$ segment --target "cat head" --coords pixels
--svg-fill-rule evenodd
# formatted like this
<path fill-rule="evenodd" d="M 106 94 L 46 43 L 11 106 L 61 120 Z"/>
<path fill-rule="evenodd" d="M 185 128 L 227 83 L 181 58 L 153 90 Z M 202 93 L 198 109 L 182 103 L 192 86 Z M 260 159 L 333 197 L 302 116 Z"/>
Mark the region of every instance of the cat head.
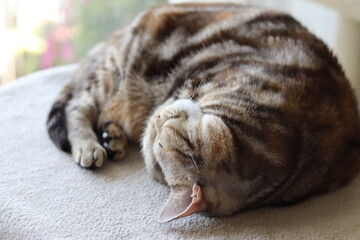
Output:
<path fill-rule="evenodd" d="M 199 105 L 193 101 L 187 99 L 185 100 L 178 100 L 164 108 L 150 119 L 155 129 L 154 137 L 151 148 L 153 156 L 163 172 L 165 180 L 171 190 L 170 197 L 160 216 L 159 221 L 164 222 L 189 215 L 193 213 L 203 211 L 215 215 L 231 214 L 238 206 L 233 202 L 235 191 L 235 186 L 239 181 L 232 172 L 234 157 L 234 142 L 230 131 L 222 119 L 216 116 L 204 113 Z"/>

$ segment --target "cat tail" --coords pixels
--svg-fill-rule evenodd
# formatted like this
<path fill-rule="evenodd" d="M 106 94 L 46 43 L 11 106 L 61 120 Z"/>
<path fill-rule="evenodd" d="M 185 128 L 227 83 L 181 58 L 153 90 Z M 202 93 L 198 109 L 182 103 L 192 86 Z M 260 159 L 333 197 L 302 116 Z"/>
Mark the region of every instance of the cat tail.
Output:
<path fill-rule="evenodd" d="M 67 122 L 66 113 L 66 108 L 68 103 L 72 96 L 73 88 L 71 82 L 66 85 L 59 95 L 57 99 L 52 106 L 47 119 L 47 127 L 48 133 L 50 138 L 58 148 L 65 152 L 71 153 L 71 145 L 68 138 Z"/>

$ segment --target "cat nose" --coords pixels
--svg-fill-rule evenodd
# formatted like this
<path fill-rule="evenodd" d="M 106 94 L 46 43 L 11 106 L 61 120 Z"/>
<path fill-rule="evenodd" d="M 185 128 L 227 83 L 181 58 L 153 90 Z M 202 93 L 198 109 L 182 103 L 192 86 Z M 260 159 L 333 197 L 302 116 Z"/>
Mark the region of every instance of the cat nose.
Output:
<path fill-rule="evenodd" d="M 163 123 L 164 122 L 159 113 L 156 117 L 155 122 L 156 128 L 157 126 L 158 130 Z"/>
<path fill-rule="evenodd" d="M 178 118 L 178 115 L 163 116 L 162 117 L 159 113 L 156 117 L 155 123 L 158 129 L 167 121 L 170 119 Z"/>
<path fill-rule="evenodd" d="M 158 129 L 167 121 L 171 119 L 176 119 L 186 115 L 186 114 L 182 112 L 170 113 L 163 112 L 163 113 L 157 115 L 155 120 L 155 124 Z"/>

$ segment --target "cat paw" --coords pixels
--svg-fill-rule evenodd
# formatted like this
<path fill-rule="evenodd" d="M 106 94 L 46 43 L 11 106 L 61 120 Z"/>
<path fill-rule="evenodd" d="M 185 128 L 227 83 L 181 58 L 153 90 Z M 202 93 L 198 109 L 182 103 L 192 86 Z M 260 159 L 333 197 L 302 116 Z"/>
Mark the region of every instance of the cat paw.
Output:
<path fill-rule="evenodd" d="M 105 148 L 107 153 L 108 159 L 117 161 L 118 160 L 122 159 L 125 155 L 126 151 L 127 140 L 124 132 L 122 128 L 122 127 L 115 123 L 111 122 L 110 122 L 106 124 L 101 128 L 102 130 L 100 138 L 101 145 Z"/>
<path fill-rule="evenodd" d="M 105 163 L 106 159 L 106 152 L 104 148 L 98 143 L 94 141 L 85 141 L 75 148 L 73 152 L 74 154 L 74 158 L 75 162 L 79 164 L 80 166 L 85 168 L 96 167 L 100 167 Z"/>

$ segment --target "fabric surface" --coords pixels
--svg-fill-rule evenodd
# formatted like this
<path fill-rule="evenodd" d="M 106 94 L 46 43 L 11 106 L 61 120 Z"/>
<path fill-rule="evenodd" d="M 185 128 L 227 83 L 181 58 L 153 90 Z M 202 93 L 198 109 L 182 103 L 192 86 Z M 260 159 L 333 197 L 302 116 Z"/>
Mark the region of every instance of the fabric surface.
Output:
<path fill-rule="evenodd" d="M 316 197 L 291 207 L 261 209 L 240 213 L 232 217 L 220 218 L 209 218 L 199 214 L 164 224 L 157 223 L 157 217 L 167 198 L 168 189 L 151 179 L 144 169 L 144 165 L 138 151 L 138 147 L 133 146 L 125 160 L 118 162 L 107 162 L 103 168 L 96 170 L 86 170 L 79 167 L 72 161 L 71 156 L 58 150 L 48 138 L 46 130 L 46 118 L 52 102 L 66 81 L 77 67 L 75 64 L 32 74 L 13 83 L 0 87 L 0 239 L 176 239 L 360 239 L 360 181 L 359 177 L 346 187 L 330 194 Z"/>

